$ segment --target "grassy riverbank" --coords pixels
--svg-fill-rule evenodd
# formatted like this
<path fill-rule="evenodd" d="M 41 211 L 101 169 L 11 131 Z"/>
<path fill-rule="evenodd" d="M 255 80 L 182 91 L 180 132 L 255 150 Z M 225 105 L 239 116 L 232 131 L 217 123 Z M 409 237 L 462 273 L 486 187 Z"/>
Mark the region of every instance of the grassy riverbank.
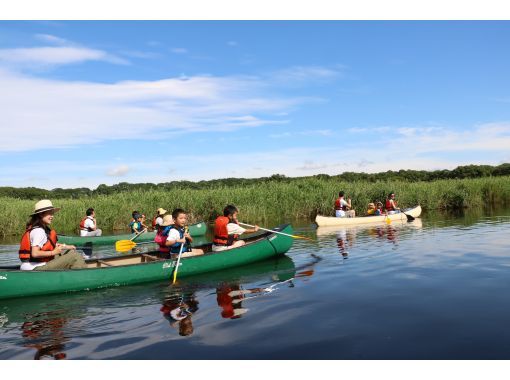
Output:
<path fill-rule="evenodd" d="M 298 179 L 288 182 L 271 181 L 265 183 L 196 190 L 192 189 L 136 190 L 115 194 L 90 196 L 73 199 L 61 199 L 53 200 L 55 206 L 62 208 L 55 219 L 54 226 L 57 231 L 64 233 L 76 233 L 76 227 L 87 208 L 92 207 L 96 208 L 98 225 L 105 230 L 125 230 L 130 219 L 131 213 L 135 209 L 147 214 L 149 221 L 158 206 L 171 210 L 176 207 L 181 207 L 189 211 L 192 221 L 213 220 L 226 204 L 232 203 L 240 208 L 242 221 L 264 224 L 268 221 L 283 221 L 295 218 L 314 218 L 316 214 L 331 215 L 333 202 L 340 189 L 352 198 L 354 208 L 362 216 L 368 202 L 379 200 L 383 201 L 388 192 L 393 191 L 401 206 L 406 207 L 421 204 L 424 210 L 431 209 L 444 209 L 479 208 L 488 205 L 510 205 L 510 176 L 469 179 L 441 180 L 430 182 L 408 182 L 402 181 L 372 182 L 362 181 L 344 182 L 328 178 L 308 178 Z M 34 207 L 35 201 L 4 197 L 0 197 L 0 236 L 20 235 L 28 218 Z"/>

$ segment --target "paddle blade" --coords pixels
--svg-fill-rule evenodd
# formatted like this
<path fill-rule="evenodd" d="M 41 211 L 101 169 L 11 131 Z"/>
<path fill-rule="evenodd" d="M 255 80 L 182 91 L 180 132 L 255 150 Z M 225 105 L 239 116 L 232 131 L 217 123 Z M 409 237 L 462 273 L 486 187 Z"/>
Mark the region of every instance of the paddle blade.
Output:
<path fill-rule="evenodd" d="M 387 216 L 385 220 L 387 225 L 390 225 L 391 223 L 391 219 Z"/>
<path fill-rule="evenodd" d="M 310 241 L 315 241 L 312 239 L 307 237 L 296 235 L 290 235 L 294 238 L 298 239 L 302 239 Z"/>
<path fill-rule="evenodd" d="M 408 223 L 409 222 L 411 222 L 415 220 L 415 217 L 412 216 L 404 213 L 404 215 L 406 215 Z"/>
<path fill-rule="evenodd" d="M 120 240 L 115 243 L 115 247 L 116 251 L 123 252 L 125 252 L 129 251 L 134 248 L 137 244 L 134 242 L 130 240 Z"/>

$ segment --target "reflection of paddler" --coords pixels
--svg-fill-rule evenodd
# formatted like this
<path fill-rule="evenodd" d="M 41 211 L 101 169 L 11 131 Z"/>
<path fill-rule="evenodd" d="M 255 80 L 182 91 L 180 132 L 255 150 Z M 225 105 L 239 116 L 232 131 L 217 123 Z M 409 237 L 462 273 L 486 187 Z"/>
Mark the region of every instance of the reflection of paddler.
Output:
<path fill-rule="evenodd" d="M 239 284 L 222 284 L 217 290 L 217 300 L 218 306 L 222 308 L 221 315 L 222 317 L 232 319 L 240 318 L 242 314 L 246 313 L 249 309 L 242 308 L 241 302 L 244 298 L 244 295 Z M 236 300 L 238 302 L 233 302 Z"/>
<path fill-rule="evenodd" d="M 397 239 L 397 232 L 396 228 L 393 227 L 388 225 L 387 228 L 387 239 L 395 243 Z"/>
<path fill-rule="evenodd" d="M 65 359 L 66 355 L 63 351 L 65 347 L 64 343 L 67 340 L 62 331 L 67 319 L 61 318 L 50 318 L 32 321 L 25 321 L 22 326 L 22 336 L 28 341 L 24 346 L 36 349 L 34 357 L 35 360 L 40 360 L 47 356 L 56 360 Z M 50 315 L 44 315 L 44 318 L 46 318 Z"/>
<path fill-rule="evenodd" d="M 179 299 L 170 299 L 166 300 L 160 310 L 166 318 L 170 321 L 170 325 L 173 327 L 178 324 L 179 328 L 179 335 L 186 336 L 193 334 L 193 328 L 191 315 L 198 310 L 198 303 L 193 296 L 188 296 L 185 302 L 183 295 Z"/>

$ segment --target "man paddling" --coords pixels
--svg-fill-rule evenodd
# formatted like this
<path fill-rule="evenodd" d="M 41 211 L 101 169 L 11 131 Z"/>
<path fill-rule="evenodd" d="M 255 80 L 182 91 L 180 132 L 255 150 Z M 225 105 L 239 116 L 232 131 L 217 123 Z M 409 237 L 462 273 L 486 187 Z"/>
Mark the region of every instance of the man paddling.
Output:
<path fill-rule="evenodd" d="M 242 240 L 238 240 L 240 235 L 246 233 L 253 233 L 258 231 L 260 229 L 256 224 L 253 229 L 247 229 L 243 228 L 239 225 L 237 217 L 238 213 L 238 209 L 232 205 L 227 205 L 223 212 L 223 216 L 220 216 L 215 220 L 214 235 L 212 250 L 216 252 L 222 251 L 243 246 L 246 243 Z"/>
<path fill-rule="evenodd" d="M 80 225 L 80 236 L 84 237 L 85 236 L 102 236 L 102 230 L 97 228 L 97 222 L 95 216 L 95 211 L 92 207 L 86 210 L 86 216 L 81 220 Z"/>
<path fill-rule="evenodd" d="M 351 201 L 349 197 L 347 201 L 343 198 L 345 197 L 345 193 L 343 191 L 339 191 L 339 196 L 335 201 L 334 210 L 335 208 L 335 216 L 338 217 L 355 217 L 355 210 L 352 210 Z"/>

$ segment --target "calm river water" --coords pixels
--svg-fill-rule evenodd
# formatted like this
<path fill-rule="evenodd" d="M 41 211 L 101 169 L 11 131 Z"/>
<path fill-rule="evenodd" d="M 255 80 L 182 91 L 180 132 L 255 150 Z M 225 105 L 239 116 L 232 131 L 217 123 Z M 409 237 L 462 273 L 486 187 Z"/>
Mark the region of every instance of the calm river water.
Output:
<path fill-rule="evenodd" d="M 174 288 L 167 282 L 68 294 L 0 301 L 0 359 L 347 359 L 510 359 L 510 301 L 510 209 L 500 209 L 483 214 L 449 215 L 425 215 L 414 222 L 355 228 L 316 228 L 308 222 L 294 223 L 296 233 L 316 238 L 316 242 L 295 240 L 293 248 L 282 258 L 235 269 L 182 280 Z M 14 246 L 0 246 L 0 263 L 17 263 Z M 93 253 L 103 257 L 113 254 L 107 247 Z"/>

